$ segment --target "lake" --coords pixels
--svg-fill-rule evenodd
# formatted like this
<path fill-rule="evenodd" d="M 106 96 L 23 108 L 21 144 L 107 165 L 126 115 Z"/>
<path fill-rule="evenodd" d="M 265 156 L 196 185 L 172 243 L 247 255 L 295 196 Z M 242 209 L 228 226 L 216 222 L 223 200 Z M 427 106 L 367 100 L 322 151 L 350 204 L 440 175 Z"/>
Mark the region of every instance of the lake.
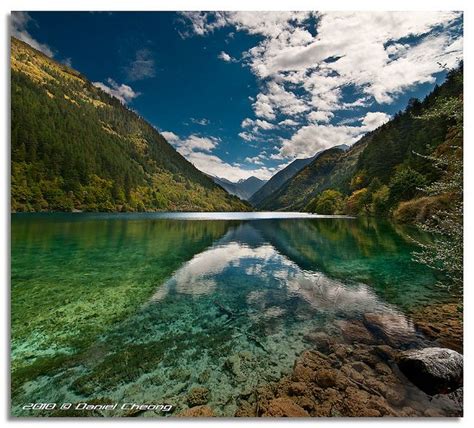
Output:
<path fill-rule="evenodd" d="M 446 293 L 435 286 L 437 279 L 433 271 L 415 262 L 412 255 L 416 241 L 430 239 L 412 229 L 376 220 L 330 217 L 293 213 L 241 213 L 59 214 L 13 214 L 11 231 L 12 413 L 18 415 L 34 415 L 21 407 L 26 403 L 108 402 L 170 403 L 179 410 L 187 407 L 186 396 L 193 387 L 203 387 L 209 391 L 208 403 L 219 415 L 232 416 L 238 405 L 238 398 L 252 392 L 257 386 L 277 381 L 292 370 L 295 359 L 312 345 L 307 341 L 310 333 L 323 331 L 330 335 L 340 335 L 340 322 L 359 320 L 367 313 L 386 313 L 400 321 L 400 329 L 413 328 L 408 315 L 415 307 L 449 299 Z M 413 338 L 400 347 L 412 347 L 428 343 L 421 333 L 413 331 Z"/>

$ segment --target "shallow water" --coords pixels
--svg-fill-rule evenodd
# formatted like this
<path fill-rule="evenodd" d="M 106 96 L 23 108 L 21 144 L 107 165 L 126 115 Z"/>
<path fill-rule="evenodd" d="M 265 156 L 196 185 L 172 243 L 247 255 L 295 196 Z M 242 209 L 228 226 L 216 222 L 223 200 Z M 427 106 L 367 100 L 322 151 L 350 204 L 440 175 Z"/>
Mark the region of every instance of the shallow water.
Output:
<path fill-rule="evenodd" d="M 233 416 L 239 396 L 247 395 L 257 386 L 273 381 L 290 372 L 296 357 L 309 346 L 305 339 L 307 332 L 322 331 L 337 335 L 339 320 L 360 320 L 365 312 L 389 313 L 401 320 L 401 329 L 411 325 L 405 314 L 415 306 L 448 298 L 434 286 L 436 279 L 433 272 L 412 260 L 413 238 L 422 240 L 430 238 L 388 223 L 348 218 L 332 218 L 284 213 L 167 213 L 163 214 L 44 214 L 12 216 L 12 384 L 13 414 L 34 415 L 22 409 L 24 402 L 106 402 L 171 403 L 178 409 L 186 408 L 188 391 L 197 386 L 209 389 L 209 405 L 220 415 Z M 426 340 L 417 333 L 416 340 L 405 346 L 418 346 Z"/>

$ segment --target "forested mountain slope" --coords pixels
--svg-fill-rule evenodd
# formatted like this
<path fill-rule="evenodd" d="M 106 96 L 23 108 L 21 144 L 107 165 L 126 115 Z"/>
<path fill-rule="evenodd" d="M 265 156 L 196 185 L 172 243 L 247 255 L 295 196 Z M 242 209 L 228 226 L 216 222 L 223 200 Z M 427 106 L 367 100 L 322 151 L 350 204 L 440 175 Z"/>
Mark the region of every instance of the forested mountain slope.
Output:
<path fill-rule="evenodd" d="M 254 193 L 250 199 L 250 201 L 253 205 L 258 207 L 268 196 L 275 192 L 287 181 L 308 164 L 314 159 L 314 156 L 310 158 L 306 158 L 296 159 L 280 171 L 271 177 L 259 190 Z"/>
<path fill-rule="evenodd" d="M 421 195 L 421 188 L 437 180 L 442 172 L 436 167 L 430 157 L 445 145 L 462 145 L 462 140 L 453 138 L 455 120 L 447 114 L 432 114 L 442 105 L 462 102 L 463 78 L 463 68 L 461 64 L 457 69 L 449 72 L 445 81 L 441 86 L 437 86 L 423 101 L 412 99 L 405 110 L 395 115 L 390 121 L 363 137 L 346 152 L 330 149 L 322 153 L 314 160 L 258 205 L 258 209 L 294 210 L 303 209 L 324 214 L 344 213 L 351 214 L 367 214 L 386 215 L 396 208 L 399 203 Z"/>
<path fill-rule="evenodd" d="M 12 211 L 128 211 L 159 210 L 238 211 L 251 209 L 248 204 L 229 194 L 186 160 L 148 123 L 116 99 L 96 87 L 78 72 L 49 58 L 25 43 L 11 38 L 11 195 Z"/>
<path fill-rule="evenodd" d="M 276 210 L 295 211 L 302 210 L 312 196 L 313 197 L 316 191 L 324 185 L 338 161 L 344 153 L 343 149 L 334 147 L 321 153 L 310 163 L 298 172 L 274 192 L 272 193 L 257 205 L 257 209 L 268 210 Z"/>

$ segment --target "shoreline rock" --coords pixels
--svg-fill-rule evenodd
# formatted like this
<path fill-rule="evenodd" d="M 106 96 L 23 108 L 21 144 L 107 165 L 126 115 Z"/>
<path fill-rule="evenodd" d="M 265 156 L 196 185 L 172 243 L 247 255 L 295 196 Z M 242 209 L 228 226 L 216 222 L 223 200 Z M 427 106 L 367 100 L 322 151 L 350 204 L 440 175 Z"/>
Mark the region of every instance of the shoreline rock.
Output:
<path fill-rule="evenodd" d="M 400 369 L 407 377 L 410 380 L 422 390 L 428 394 L 432 395 L 451 392 L 462 386 L 463 376 L 463 359 L 462 355 L 452 349 L 434 347 L 401 352 L 398 358 L 398 365 Z"/>
<path fill-rule="evenodd" d="M 258 387 L 252 394 L 238 401 L 238 407 L 235 416 L 242 417 L 270 416 L 281 417 L 298 417 L 302 416 L 321 417 L 372 417 L 393 416 L 402 417 L 425 416 L 462 416 L 462 395 L 459 390 L 455 393 L 430 396 L 406 379 L 401 373 L 396 363 L 398 351 L 388 345 L 372 344 L 356 344 L 338 343 L 321 335 L 313 336 L 315 347 L 329 340 L 329 351 L 325 353 L 315 350 L 305 350 L 295 362 L 292 373 L 276 382 Z"/>
<path fill-rule="evenodd" d="M 462 313 L 459 308 L 460 303 L 452 302 L 450 303 L 434 304 L 414 309 L 411 313 L 415 328 L 431 340 L 433 340 L 442 347 L 452 349 L 462 354 L 463 352 L 463 326 Z"/>

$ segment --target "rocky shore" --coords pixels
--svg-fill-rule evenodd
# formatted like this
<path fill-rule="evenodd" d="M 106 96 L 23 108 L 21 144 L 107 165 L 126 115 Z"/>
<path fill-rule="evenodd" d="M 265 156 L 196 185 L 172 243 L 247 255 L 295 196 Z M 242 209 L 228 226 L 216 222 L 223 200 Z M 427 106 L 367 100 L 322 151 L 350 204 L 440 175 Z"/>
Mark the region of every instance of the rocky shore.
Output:
<path fill-rule="evenodd" d="M 463 356 L 456 351 L 441 346 L 446 336 L 441 328 L 433 324 L 430 328 L 441 333 L 435 338 L 424 334 L 425 328 L 420 328 L 418 322 L 396 314 L 367 313 L 362 319 L 338 321 L 339 331 L 326 332 L 322 331 L 308 332 L 305 337 L 309 347 L 296 360 L 291 374 L 275 382 L 260 386 L 253 391 L 238 397 L 235 417 L 403 417 L 458 417 L 463 415 Z M 214 411 L 201 400 L 198 405 L 182 411 L 179 416 L 188 417 L 215 417 Z M 451 324 L 445 319 L 438 322 Z"/>
<path fill-rule="evenodd" d="M 440 346 L 455 350 L 461 354 L 463 351 L 463 325 L 462 318 L 461 303 L 450 302 L 452 303 L 447 303 L 431 305 L 412 311 L 411 316 L 414 322 L 415 328 L 432 340 L 437 342 Z"/>

